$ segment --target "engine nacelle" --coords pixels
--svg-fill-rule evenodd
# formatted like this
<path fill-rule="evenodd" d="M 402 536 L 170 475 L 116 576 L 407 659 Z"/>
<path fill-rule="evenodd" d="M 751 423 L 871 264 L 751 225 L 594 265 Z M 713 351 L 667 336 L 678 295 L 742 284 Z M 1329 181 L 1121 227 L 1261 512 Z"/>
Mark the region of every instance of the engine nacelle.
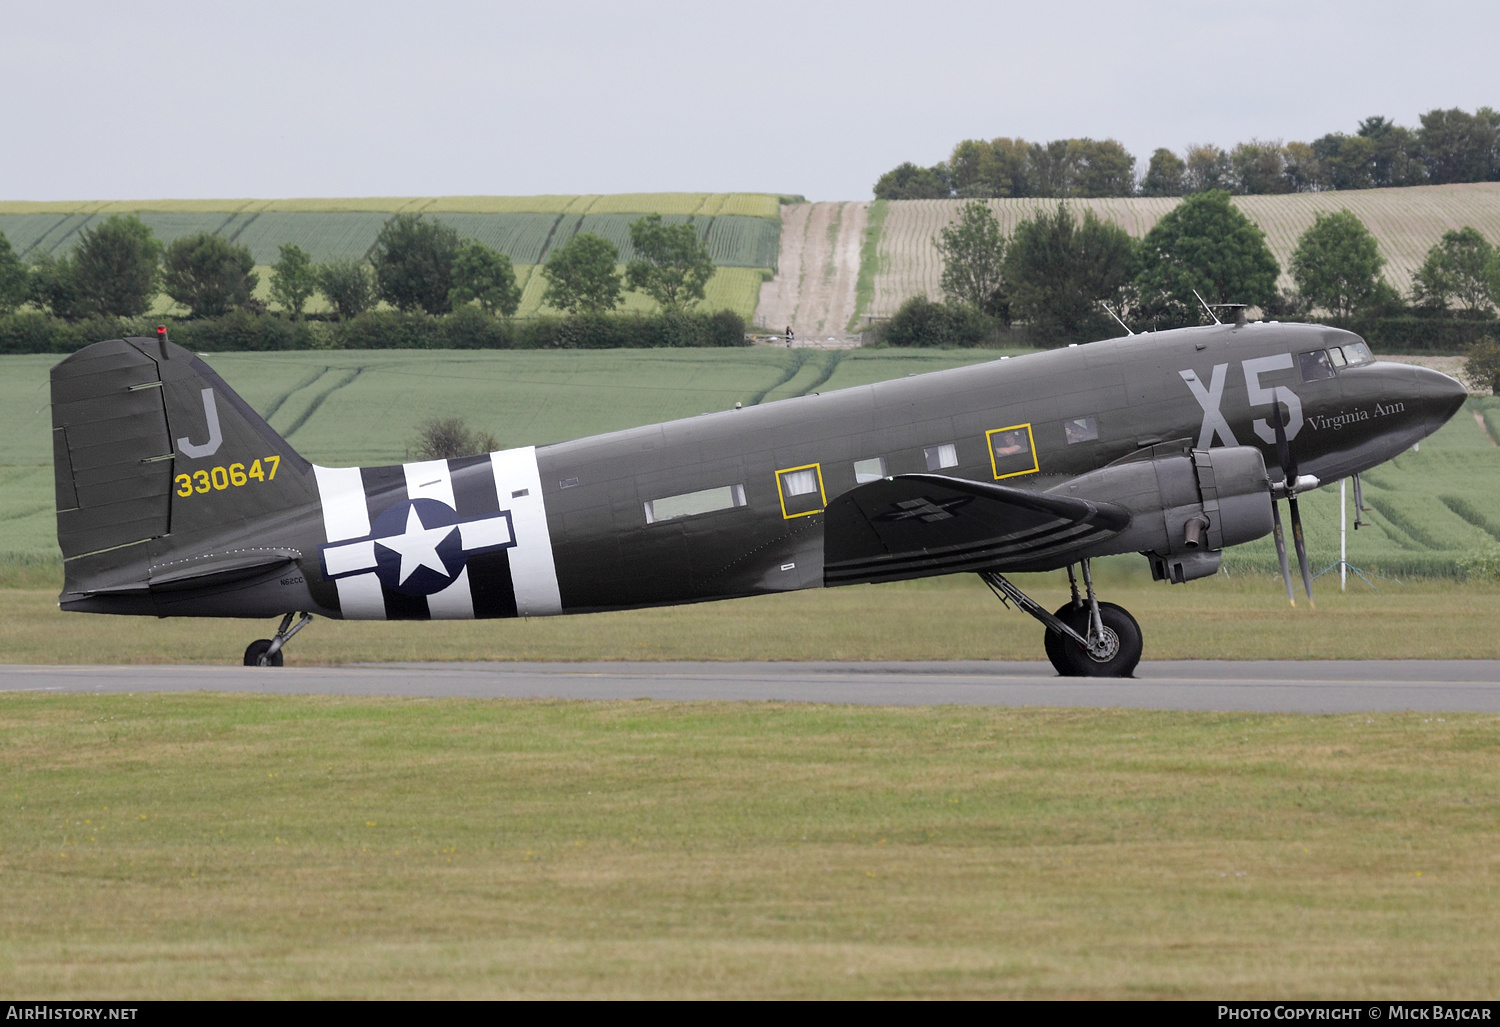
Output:
<path fill-rule="evenodd" d="M 1132 521 L 1123 532 L 1080 554 L 1087 557 L 1139 551 L 1151 560 L 1154 578 L 1180 583 L 1217 572 L 1221 549 L 1257 539 L 1272 531 L 1272 508 L 1264 461 L 1259 449 L 1245 446 L 1161 453 L 1159 447 L 1143 451 L 1135 457 L 1080 476 L 1050 491 L 1054 493 L 1112 503 L 1128 510 Z"/>

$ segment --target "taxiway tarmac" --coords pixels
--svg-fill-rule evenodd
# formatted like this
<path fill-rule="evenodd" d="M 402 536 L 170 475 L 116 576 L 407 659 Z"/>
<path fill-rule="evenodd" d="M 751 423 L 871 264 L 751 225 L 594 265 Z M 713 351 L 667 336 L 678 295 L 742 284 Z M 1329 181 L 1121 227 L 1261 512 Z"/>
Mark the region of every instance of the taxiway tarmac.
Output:
<path fill-rule="evenodd" d="M 963 661 L 946 662 L 564 663 L 416 663 L 268 669 L 210 666 L 0 666 L 0 691 L 103 693 L 207 691 L 421 697 L 708 700 L 784 700 L 842 704 L 1118 707 L 1183 710 L 1324 713 L 1413 711 L 1500 713 L 1500 660 L 1403 661 L 1143 661 L 1134 679 L 1059 678 L 1046 663 Z"/>

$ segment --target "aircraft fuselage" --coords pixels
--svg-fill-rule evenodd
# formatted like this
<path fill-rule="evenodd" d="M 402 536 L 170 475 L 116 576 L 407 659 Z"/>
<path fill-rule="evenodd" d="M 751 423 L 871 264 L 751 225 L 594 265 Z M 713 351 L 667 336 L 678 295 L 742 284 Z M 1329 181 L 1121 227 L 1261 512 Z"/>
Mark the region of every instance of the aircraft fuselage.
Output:
<path fill-rule="evenodd" d="M 1155 447 L 1178 443 L 1192 449 L 1256 446 L 1277 478 L 1275 419 L 1280 416 L 1300 473 L 1328 482 L 1384 462 L 1440 427 L 1463 401 L 1463 388 L 1445 375 L 1410 365 L 1327 357 L 1332 348 L 1363 346 L 1353 334 L 1315 325 L 1252 323 L 1170 331 L 1110 340 L 488 456 L 371 468 L 282 468 L 281 475 L 305 477 L 312 499 L 268 517 L 195 527 L 177 511 L 199 501 L 196 475 L 203 470 L 213 490 L 254 454 L 238 452 L 235 432 L 200 458 L 179 444 L 172 470 L 188 494 L 175 493 L 172 535 L 147 544 L 158 564 L 184 548 L 226 554 L 245 544 L 295 555 L 297 572 L 238 582 L 231 591 L 153 589 L 150 595 L 79 588 L 62 596 L 65 609 L 247 617 L 300 609 L 335 617 L 406 618 L 527 616 L 692 602 L 824 586 L 825 508 L 863 483 L 895 476 L 928 473 L 1041 493 Z M 1078 556 L 1065 553 L 1022 569 L 1066 566 Z M 205 399 L 202 413 L 214 423 L 189 435 L 212 438 L 218 418 Z"/>

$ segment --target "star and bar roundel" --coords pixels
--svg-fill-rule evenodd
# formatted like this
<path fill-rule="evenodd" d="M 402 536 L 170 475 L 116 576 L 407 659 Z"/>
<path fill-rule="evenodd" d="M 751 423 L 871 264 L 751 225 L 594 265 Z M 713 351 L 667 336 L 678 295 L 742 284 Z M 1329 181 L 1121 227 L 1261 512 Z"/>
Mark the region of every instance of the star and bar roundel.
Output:
<path fill-rule="evenodd" d="M 505 509 L 492 516 L 461 518 L 456 510 L 437 499 L 418 498 L 392 504 L 374 520 L 367 538 L 325 544 L 319 550 L 325 577 L 332 579 L 373 571 L 385 587 L 409 596 L 430 596 L 449 587 L 458 579 L 470 556 L 512 547 L 516 544 L 511 512 Z"/>

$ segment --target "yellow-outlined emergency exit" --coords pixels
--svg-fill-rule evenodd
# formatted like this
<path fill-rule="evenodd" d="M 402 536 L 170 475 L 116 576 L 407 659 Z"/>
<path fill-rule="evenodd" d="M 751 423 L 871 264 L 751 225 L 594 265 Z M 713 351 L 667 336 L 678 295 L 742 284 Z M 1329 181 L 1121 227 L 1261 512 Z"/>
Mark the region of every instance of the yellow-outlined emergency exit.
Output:
<path fill-rule="evenodd" d="M 821 475 L 820 463 L 812 463 L 775 471 L 779 498 L 784 519 L 789 519 L 819 513 L 826 507 L 826 495 Z M 816 492 L 804 491 L 788 495 L 786 476 L 805 471 L 812 471 L 816 486 Z M 816 508 L 800 509 L 809 503 L 815 495 L 817 500 Z"/>
<path fill-rule="evenodd" d="M 986 431 L 986 439 L 995 480 L 1037 472 L 1039 469 L 1031 422 Z M 1029 459 L 1029 466 L 1021 467 L 1015 466 Z M 1021 446 L 1022 430 L 1024 434 L 1025 445 Z M 1002 471 L 1002 460 L 1006 469 Z"/>

